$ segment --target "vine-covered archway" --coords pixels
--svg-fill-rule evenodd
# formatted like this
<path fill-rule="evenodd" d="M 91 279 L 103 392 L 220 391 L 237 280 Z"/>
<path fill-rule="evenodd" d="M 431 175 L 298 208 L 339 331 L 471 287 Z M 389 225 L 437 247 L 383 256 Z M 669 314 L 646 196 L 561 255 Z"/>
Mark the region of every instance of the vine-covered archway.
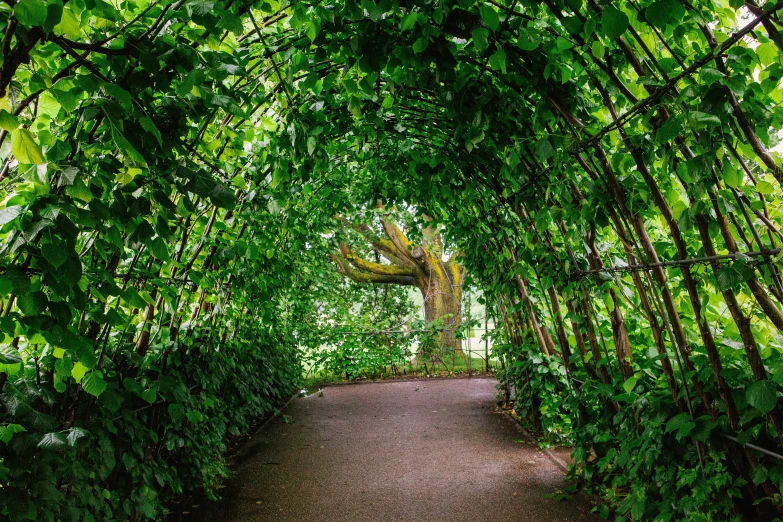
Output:
<path fill-rule="evenodd" d="M 634 520 L 665 520 L 781 516 L 783 417 L 778 399 L 782 374 L 783 287 L 779 267 L 781 235 L 779 132 L 783 124 L 780 2 L 656 0 L 297 2 L 181 0 L 113 4 L 102 0 L 9 0 L 2 5 L 0 132 L 2 344 L 0 348 L 0 510 L 13 520 L 156 518 L 164 499 L 193 487 L 211 488 L 225 471 L 218 459 L 226 436 L 246 430 L 251 418 L 267 412 L 297 384 L 296 346 L 303 343 L 323 258 L 335 251 L 340 215 L 351 209 L 408 204 L 419 220 L 443 224 L 472 280 L 479 283 L 504 332 L 502 382 L 516 389 L 517 409 L 545 429 L 568 425 L 576 445 L 574 479 Z"/>

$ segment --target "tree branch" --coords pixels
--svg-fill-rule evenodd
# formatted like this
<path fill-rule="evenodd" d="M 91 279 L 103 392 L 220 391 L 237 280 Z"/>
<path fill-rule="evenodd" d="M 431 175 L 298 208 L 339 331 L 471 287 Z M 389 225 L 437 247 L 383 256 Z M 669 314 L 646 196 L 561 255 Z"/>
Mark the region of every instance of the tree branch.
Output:
<path fill-rule="evenodd" d="M 337 254 L 330 255 L 337 265 L 337 272 L 356 282 L 364 283 L 387 284 L 392 284 L 408 286 L 417 286 L 415 278 L 411 276 L 401 275 L 383 275 L 354 270 L 343 257 Z"/>
<path fill-rule="evenodd" d="M 389 265 L 385 265 L 368 261 L 356 255 L 346 243 L 340 243 L 340 251 L 343 258 L 347 260 L 359 270 L 379 275 L 386 275 L 415 276 L 415 268 L 406 266 L 401 266 L 393 264 Z"/>

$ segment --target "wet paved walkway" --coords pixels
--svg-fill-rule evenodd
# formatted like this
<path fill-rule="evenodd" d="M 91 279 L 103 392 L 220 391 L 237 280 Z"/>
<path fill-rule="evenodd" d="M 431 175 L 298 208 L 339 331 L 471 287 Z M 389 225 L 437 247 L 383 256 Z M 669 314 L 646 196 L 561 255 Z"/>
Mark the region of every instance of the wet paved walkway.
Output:
<path fill-rule="evenodd" d="M 235 459 L 235 472 L 218 504 L 205 505 L 190 521 L 231 522 L 392 522 L 543 522 L 596 521 L 583 499 L 558 500 L 548 497 L 564 485 L 562 472 L 547 457 L 532 446 L 515 441 L 521 437 L 513 421 L 494 411 L 496 396 L 494 379 L 474 378 L 333 386 L 324 389 L 323 397 L 313 396 L 293 400 L 286 411 L 290 423 L 279 417 L 249 440 Z"/>

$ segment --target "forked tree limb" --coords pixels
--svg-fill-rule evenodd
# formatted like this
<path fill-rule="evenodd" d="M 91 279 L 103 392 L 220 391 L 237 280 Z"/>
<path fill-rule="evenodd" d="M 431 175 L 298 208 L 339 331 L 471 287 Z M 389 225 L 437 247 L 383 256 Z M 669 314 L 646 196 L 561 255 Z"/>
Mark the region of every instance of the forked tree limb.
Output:
<path fill-rule="evenodd" d="M 362 283 L 389 284 L 393 284 L 407 286 L 418 286 L 415 277 L 404 275 L 383 275 L 354 269 L 340 254 L 332 254 L 332 259 L 336 262 L 338 274 L 339 273 L 354 281 Z"/>
<path fill-rule="evenodd" d="M 346 243 L 340 243 L 340 251 L 343 258 L 352 264 L 355 268 L 365 272 L 370 272 L 379 275 L 386 275 L 415 276 L 416 272 L 414 268 L 406 266 L 401 266 L 394 264 L 386 265 L 369 261 L 364 259 L 356 254 Z"/>

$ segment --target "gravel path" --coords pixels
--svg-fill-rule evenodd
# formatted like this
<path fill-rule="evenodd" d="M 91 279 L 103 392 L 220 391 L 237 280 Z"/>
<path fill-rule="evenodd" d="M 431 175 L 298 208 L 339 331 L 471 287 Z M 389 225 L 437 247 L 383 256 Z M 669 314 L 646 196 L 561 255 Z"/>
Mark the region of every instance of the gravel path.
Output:
<path fill-rule="evenodd" d="M 300 522 L 431 522 L 543 522 L 596 521 L 585 501 L 576 497 L 563 501 L 549 497 L 564 485 L 562 472 L 544 455 L 532 446 L 516 441 L 521 436 L 512 420 L 494 411 L 496 381 L 484 378 L 395 382 L 327 387 L 320 398 L 316 395 L 292 401 L 286 411 L 289 423 L 279 418 L 255 435 L 235 458 L 235 473 L 223 493 L 224 501 L 206 506 L 186 521 L 253 522 L 283 521 Z"/>

